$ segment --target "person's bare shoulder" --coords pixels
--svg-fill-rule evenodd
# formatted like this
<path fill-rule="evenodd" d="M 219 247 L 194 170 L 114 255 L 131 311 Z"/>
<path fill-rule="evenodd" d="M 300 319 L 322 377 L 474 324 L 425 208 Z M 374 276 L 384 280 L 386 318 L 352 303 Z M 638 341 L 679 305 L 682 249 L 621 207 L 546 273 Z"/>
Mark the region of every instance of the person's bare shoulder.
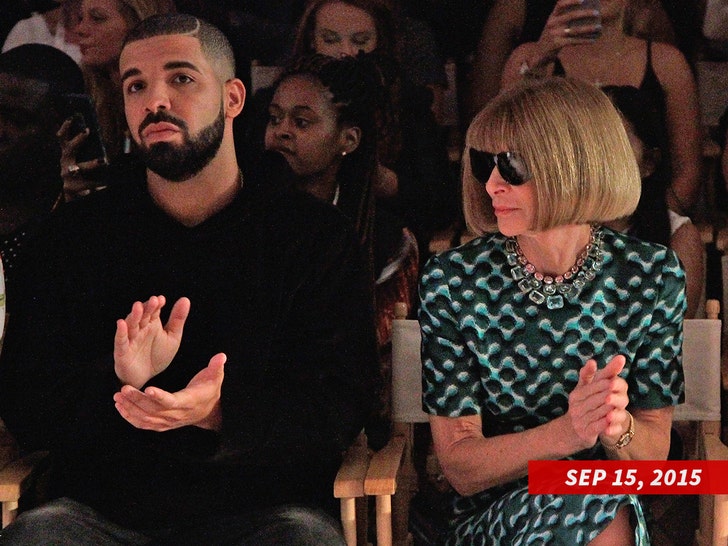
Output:
<path fill-rule="evenodd" d="M 652 64 L 657 78 L 668 93 L 673 89 L 679 91 L 689 84 L 693 85 L 694 81 L 694 77 L 691 69 L 685 57 L 679 49 L 673 45 L 662 42 L 652 42 Z"/>
<path fill-rule="evenodd" d="M 690 67 L 683 53 L 674 45 L 663 42 L 652 42 L 652 61 L 656 71 L 661 68 L 685 71 L 690 72 Z"/>

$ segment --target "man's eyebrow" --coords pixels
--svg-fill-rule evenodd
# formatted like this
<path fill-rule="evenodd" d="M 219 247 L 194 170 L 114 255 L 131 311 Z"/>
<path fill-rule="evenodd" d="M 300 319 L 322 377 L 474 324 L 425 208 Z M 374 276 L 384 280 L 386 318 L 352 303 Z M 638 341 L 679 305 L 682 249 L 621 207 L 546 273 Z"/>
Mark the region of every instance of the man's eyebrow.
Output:
<path fill-rule="evenodd" d="M 172 70 L 180 68 L 187 68 L 195 71 L 199 73 L 201 72 L 199 68 L 194 64 L 188 61 L 170 61 L 164 65 L 164 70 Z M 141 71 L 137 68 L 131 68 L 124 72 L 121 77 L 121 83 L 128 78 L 134 76 L 141 74 Z"/>
<path fill-rule="evenodd" d="M 138 75 L 142 72 L 138 69 L 136 68 L 132 68 L 127 70 L 121 75 L 121 82 L 123 82 L 128 78 L 132 76 Z"/>
<path fill-rule="evenodd" d="M 196 65 L 188 61 L 170 61 L 164 65 L 164 70 L 171 70 L 181 68 L 187 68 L 195 71 L 200 73 L 201 71 Z"/>

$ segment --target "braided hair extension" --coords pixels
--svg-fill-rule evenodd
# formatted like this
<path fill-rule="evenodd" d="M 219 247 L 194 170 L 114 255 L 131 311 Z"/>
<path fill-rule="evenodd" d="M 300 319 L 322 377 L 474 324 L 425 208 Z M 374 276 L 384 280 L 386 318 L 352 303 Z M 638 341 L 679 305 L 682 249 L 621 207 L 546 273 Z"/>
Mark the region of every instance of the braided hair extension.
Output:
<path fill-rule="evenodd" d="M 400 33 L 399 22 L 390 0 L 308 0 L 303 14 L 299 22 L 292 55 L 297 58 L 315 53 L 313 46 L 317 13 L 324 5 L 335 2 L 340 2 L 366 12 L 374 21 L 377 34 L 377 47 L 371 54 L 376 54 L 377 62 L 384 81 L 385 98 L 378 114 L 378 158 L 381 164 L 393 169 L 398 160 L 402 147 L 402 129 L 400 117 L 402 87 L 400 61 Z"/>
<path fill-rule="evenodd" d="M 377 148 L 380 113 L 386 100 L 385 82 L 376 55 L 360 53 L 357 57 L 334 58 L 319 54 L 300 57 L 282 74 L 277 84 L 293 76 L 307 76 L 315 79 L 331 93 L 331 101 L 337 113 L 337 120 L 340 126 L 358 127 L 361 132 L 361 139 L 357 148 L 343 158 L 337 177 L 340 192 L 337 206 L 354 224 L 361 241 L 367 251 L 371 251 L 374 208 L 373 186 L 377 175 Z"/>

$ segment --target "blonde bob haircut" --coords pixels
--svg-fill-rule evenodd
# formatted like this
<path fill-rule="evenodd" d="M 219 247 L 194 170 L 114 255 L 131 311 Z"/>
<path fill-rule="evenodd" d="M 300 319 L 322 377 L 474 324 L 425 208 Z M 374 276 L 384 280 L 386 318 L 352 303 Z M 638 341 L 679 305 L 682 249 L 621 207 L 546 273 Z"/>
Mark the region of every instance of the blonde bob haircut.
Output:
<path fill-rule="evenodd" d="M 641 181 L 638 167 L 620 116 L 608 97 L 593 85 L 571 78 L 553 77 L 538 80 L 530 79 L 494 98 L 473 120 L 466 134 L 462 173 L 464 214 L 468 228 L 477 235 L 498 230 L 490 196 L 485 189 L 485 181 L 479 181 L 473 176 L 470 163 L 470 148 L 495 153 L 506 151 L 518 152 L 531 173 L 531 179 L 525 184 L 533 184 L 536 195 L 533 231 L 542 231 L 563 225 L 605 222 L 630 215 L 636 207 L 640 197 Z"/>

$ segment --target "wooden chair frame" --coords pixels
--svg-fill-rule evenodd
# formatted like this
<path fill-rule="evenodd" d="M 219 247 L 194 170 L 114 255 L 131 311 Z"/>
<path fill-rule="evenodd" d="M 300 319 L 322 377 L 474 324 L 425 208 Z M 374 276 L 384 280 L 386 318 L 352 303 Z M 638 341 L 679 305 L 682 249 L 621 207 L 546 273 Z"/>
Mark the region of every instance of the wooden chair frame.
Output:
<path fill-rule="evenodd" d="M 718 317 L 720 305 L 717 300 L 708 300 L 706 304 L 707 319 L 693 319 L 685 321 L 685 339 L 683 347 L 683 367 L 686 375 L 693 374 L 686 382 L 686 403 L 693 404 L 696 400 L 696 395 L 690 392 L 690 381 L 697 377 L 702 381 L 709 381 L 708 385 L 703 384 L 698 396 L 696 409 L 684 411 L 679 406 L 675 414 L 676 424 L 692 423 L 696 429 L 694 442 L 687 446 L 689 455 L 704 460 L 728 460 L 728 447 L 721 440 L 721 415 L 720 404 L 722 385 L 725 376 L 722 372 L 724 356 L 721 345 L 721 336 L 722 326 Z M 701 495 L 698 499 L 699 507 L 698 528 L 695 534 L 695 545 L 700 546 L 725 546 L 728 542 L 728 495 L 717 494 L 715 495 Z M 714 358 L 715 362 L 704 362 L 707 353 L 707 358 Z M 692 340 L 688 338 L 693 335 L 699 335 L 700 339 Z M 713 351 L 706 349 L 705 344 L 712 346 Z M 719 354 L 715 358 L 710 356 L 710 352 Z M 703 368 L 707 363 L 708 369 Z"/>
<path fill-rule="evenodd" d="M 13 458 L 0 468 L 0 502 L 2 506 L 2 528 L 6 527 L 15 520 L 18 514 L 20 498 L 32 485 L 43 467 L 42 463 L 47 459 L 47 452 L 38 451 L 21 458 Z M 14 441 L 7 431 L 3 429 L 0 432 L 0 445 L 7 446 Z"/>
<path fill-rule="evenodd" d="M 419 342 L 417 340 L 416 355 L 412 356 L 414 347 L 410 345 L 406 357 L 412 367 L 401 382 L 396 378 L 393 382 L 393 417 L 392 434 L 387 445 L 375 453 L 369 453 L 366 447 L 366 440 L 363 434 L 347 452 L 334 484 L 334 496 L 340 499 L 342 524 L 348 546 L 366 545 L 367 522 L 366 517 L 366 498 L 375 497 L 376 534 L 377 546 L 404 546 L 412 544 L 412 537 L 408 531 L 410 501 L 417 489 L 418 476 L 414 465 L 413 450 L 414 422 L 426 422 L 427 417 L 420 409 L 419 414 L 411 408 L 421 397 Z M 420 330 L 415 320 L 406 320 L 406 306 L 397 304 L 394 325 L 395 330 L 400 327 Z M 393 362 L 393 377 L 399 377 L 395 362 Z M 397 347 L 393 348 L 393 361 L 397 359 Z M 398 335 L 393 333 L 393 345 L 397 344 Z"/>

